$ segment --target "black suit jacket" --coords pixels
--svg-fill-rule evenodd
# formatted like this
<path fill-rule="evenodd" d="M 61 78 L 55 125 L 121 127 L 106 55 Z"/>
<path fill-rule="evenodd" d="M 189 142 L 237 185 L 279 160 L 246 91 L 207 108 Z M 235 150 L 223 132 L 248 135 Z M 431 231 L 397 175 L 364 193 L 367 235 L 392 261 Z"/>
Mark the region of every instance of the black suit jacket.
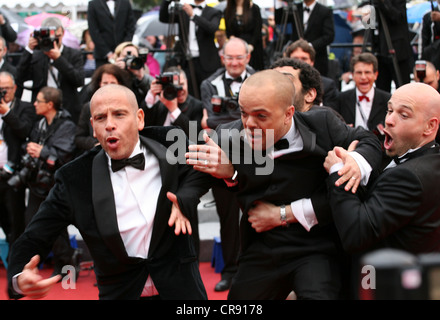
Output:
<path fill-rule="evenodd" d="M 127 41 L 132 41 L 135 30 L 135 26 L 136 22 L 130 2 L 127 0 L 121 0 L 115 1 L 115 16 L 113 17 L 107 5 L 105 0 L 93 0 L 88 3 L 87 17 L 90 34 L 95 45 L 94 55 L 96 59 L 106 59 L 106 55 L 110 52 L 114 52 L 115 48 L 121 43 Z"/>
<path fill-rule="evenodd" d="M 195 16 L 194 21 L 196 25 L 196 36 L 199 48 L 199 54 L 200 64 L 206 73 L 212 73 L 221 66 L 220 58 L 218 54 L 218 50 L 215 44 L 215 33 L 218 29 L 222 16 L 222 12 L 210 6 L 205 6 L 200 16 Z M 185 39 L 188 39 L 189 25 L 190 20 L 188 16 L 182 9 L 180 14 L 174 14 L 174 22 L 179 25 L 179 34 L 182 39 L 182 34 L 186 31 Z M 170 23 L 172 15 L 169 12 L 168 6 L 170 5 L 171 1 L 167 0 L 163 0 L 160 7 L 159 16 L 159 20 L 164 23 Z M 177 49 L 183 52 L 182 46 Z"/>
<path fill-rule="evenodd" d="M 361 140 L 356 149 L 374 168 L 378 168 L 381 160 L 381 150 L 379 142 L 373 134 L 361 128 L 350 128 L 338 118 L 334 112 L 326 108 L 315 108 L 307 112 L 294 114 L 295 124 L 304 142 L 304 147 L 302 151 L 286 154 L 274 160 L 273 172 L 268 175 L 256 175 L 256 168 L 264 165 L 250 164 L 249 159 L 244 160 L 244 156 L 250 154 L 246 143 L 240 142 L 241 146 L 237 147 L 233 141 L 241 141 L 235 137 L 230 145 L 233 150 L 243 150 L 238 164 L 233 158 L 234 152 L 230 152 L 230 157 L 238 174 L 237 198 L 243 212 L 241 223 L 242 250 L 244 254 L 252 254 L 253 250 L 247 250 L 255 243 L 264 243 L 273 249 L 274 255 L 279 255 L 288 259 L 318 252 L 334 255 L 337 251 L 337 239 L 334 228 L 327 214 L 330 210 L 325 189 L 325 180 L 328 175 L 323 166 L 324 160 L 328 152 L 336 146 L 348 147 L 352 140 Z M 287 204 L 303 198 L 311 198 L 312 203 L 319 223 L 308 232 L 299 224 L 292 224 L 288 228 L 278 227 L 262 233 L 257 233 L 248 221 L 248 212 L 256 200 L 269 202 L 276 205 Z M 217 131 L 222 138 L 222 129 L 235 129 L 239 131 L 242 126 L 241 119 L 218 127 Z"/>
<path fill-rule="evenodd" d="M 17 167 L 20 163 L 22 152 L 22 145 L 26 140 L 30 133 L 37 116 L 36 115 L 34 106 L 17 98 L 16 97 L 13 101 L 12 107 L 9 113 L 3 117 L 4 124 L 2 129 L 4 140 L 6 141 L 8 148 L 8 160 L 13 162 Z"/>
<path fill-rule="evenodd" d="M 196 214 L 201 189 L 194 187 L 191 180 L 192 174 L 200 175 L 188 165 L 170 164 L 167 159 L 166 149 L 163 144 L 148 137 L 141 137 L 141 143 L 158 158 L 162 181 L 162 186 L 157 203 L 148 260 L 128 256 L 118 229 L 115 205 L 107 158 L 103 150 L 98 147 L 70 162 L 57 171 L 55 185 L 24 233 L 12 247 L 8 272 L 9 280 L 20 271 L 33 255 L 37 253 L 44 257 L 52 248 L 52 244 L 61 230 L 71 224 L 78 228 L 93 258 L 99 291 L 99 299 L 138 299 L 149 274 L 163 299 L 206 299 L 206 293 L 198 270 L 197 259 L 192 237 L 188 235 L 175 236 L 173 227 L 167 226 L 171 210 L 171 203 L 166 196 L 167 190 L 178 194 L 180 207 L 186 216 L 190 217 Z M 165 128 L 149 129 L 153 137 L 163 137 L 166 133 L 159 132 Z"/>
<path fill-rule="evenodd" d="M 303 33 L 303 38 L 312 44 L 316 54 L 314 66 L 322 75 L 327 76 L 328 70 L 328 61 L 327 46 L 333 42 L 335 33 L 334 28 L 334 21 L 332 9 L 317 2 L 309 17 L 307 29 Z M 290 38 L 291 41 L 297 41 L 299 38 L 292 15 L 289 15 L 288 22 L 292 24 L 292 32 Z M 296 4 L 299 20 L 299 24 L 303 27 L 303 3 Z M 276 23 L 280 25 L 282 18 L 284 8 L 275 9 L 275 15 Z"/>
<path fill-rule="evenodd" d="M 407 17 L 406 4 L 406 0 L 386 0 L 388 1 L 375 0 L 374 3 L 376 10 L 382 12 L 388 26 L 391 41 L 398 61 L 403 61 L 412 58 L 413 55 L 410 43 L 409 29 Z M 384 57 L 389 57 L 389 52 L 383 27 L 384 23 L 380 18 L 379 12 L 376 12 L 376 17 L 379 26 L 378 35 L 373 33 L 374 37 L 373 42 L 377 48 L 375 52 Z"/>
<path fill-rule="evenodd" d="M 387 112 L 387 108 L 388 102 L 391 96 L 390 93 L 377 88 L 374 88 L 374 97 L 372 103 L 372 108 L 369 116 L 367 125 L 369 130 L 372 131 L 376 130 L 377 124 L 384 124 L 385 118 Z M 334 109 L 343 117 L 347 124 L 355 124 L 356 108 L 357 108 L 356 99 L 356 89 L 352 89 L 340 93 L 339 96 L 337 105 Z"/>
<path fill-rule="evenodd" d="M 16 78 L 17 70 L 15 66 L 13 65 L 8 61 L 3 59 L 4 63 L 3 64 L 0 68 L 0 72 L 6 71 L 7 72 L 8 72 L 14 76 L 14 80 Z"/>
<path fill-rule="evenodd" d="M 190 130 L 190 121 L 195 122 L 196 126 L 196 132 L 192 131 L 191 132 L 193 136 L 194 132 L 198 137 L 199 132 L 202 130 L 201 125 L 201 120 L 203 116 L 203 105 L 201 101 L 195 98 L 190 95 L 189 94 L 185 103 L 178 106 L 181 110 L 181 114 L 175 120 L 172 125 L 180 127 L 185 133 L 189 138 Z M 168 114 L 168 110 L 159 100 L 150 108 L 146 107 L 144 104 L 143 108 L 145 115 L 145 126 L 163 126 L 164 123 Z"/>
<path fill-rule="evenodd" d="M 63 108 L 70 112 L 73 122 L 77 123 L 82 106 L 78 92 L 78 88 L 84 85 L 84 73 L 82 55 L 79 50 L 64 46 L 61 56 L 53 62 L 53 66 L 58 70 L 58 78 L 59 88 L 62 92 L 63 96 Z M 32 55 L 29 51 L 24 50 L 17 68 L 17 84 L 23 86 L 24 81 L 33 80 L 32 93 L 32 101 L 35 101 L 37 95 L 40 89 L 47 85 L 50 63 L 50 59 L 40 50 L 34 50 Z"/>
<path fill-rule="evenodd" d="M 440 182 L 440 155 L 438 144 L 436 148 L 429 148 L 417 156 L 393 168 L 386 169 L 377 179 L 371 187 L 363 200 L 356 195 L 334 186 L 336 179 L 335 174 L 328 178 L 329 197 L 333 213 L 333 218 L 345 249 L 352 252 L 368 250 L 383 247 L 389 247 L 415 253 L 440 252 Z"/>

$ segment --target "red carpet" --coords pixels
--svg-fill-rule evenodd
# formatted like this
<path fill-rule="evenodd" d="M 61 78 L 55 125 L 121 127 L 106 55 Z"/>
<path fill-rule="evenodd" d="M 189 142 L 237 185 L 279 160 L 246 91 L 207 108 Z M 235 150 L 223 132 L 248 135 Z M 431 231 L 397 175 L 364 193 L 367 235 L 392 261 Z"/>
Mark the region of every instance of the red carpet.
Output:
<path fill-rule="evenodd" d="M 91 271 L 81 271 L 79 276 L 75 285 L 75 289 L 63 289 L 60 283 L 54 286 L 48 295 L 43 300 L 98 300 L 98 290 L 96 286 L 94 286 L 95 282 L 95 276 L 93 270 Z M 200 263 L 200 270 L 208 296 L 208 300 L 226 300 L 227 296 L 227 292 L 215 292 L 214 288 L 216 284 L 220 279 L 220 274 L 214 272 L 214 268 L 211 267 L 211 263 L 207 262 Z M 6 290 L 7 286 L 6 277 L 6 271 L 3 265 L 0 265 L 0 300 L 7 300 L 8 296 Z M 50 277 L 53 270 L 49 267 L 45 266 L 41 271 L 42 277 Z"/>

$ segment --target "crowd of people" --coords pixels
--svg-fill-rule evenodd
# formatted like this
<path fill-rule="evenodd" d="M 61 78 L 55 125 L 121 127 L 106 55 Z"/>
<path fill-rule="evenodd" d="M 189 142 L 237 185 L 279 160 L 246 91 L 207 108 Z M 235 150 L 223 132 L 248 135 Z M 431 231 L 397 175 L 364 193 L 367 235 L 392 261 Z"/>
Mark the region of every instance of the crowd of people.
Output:
<path fill-rule="evenodd" d="M 170 56 L 160 63 L 132 42 L 136 23 L 129 0 L 91 0 L 88 9 L 88 29 L 83 35 L 83 51 L 63 45 L 64 27 L 59 19 L 49 17 L 40 26 L 53 32 L 55 40 L 44 41 L 38 33 L 31 34 L 17 64 L 7 60 L 8 43 L 15 41 L 14 32 L 0 13 L 0 223 L 10 247 L 8 262 L 8 290 L 11 298 L 42 298 L 64 275 L 61 267 L 78 263 L 77 253 L 70 245 L 67 227 L 72 224 L 78 229 L 93 259 L 100 299 L 204 299 L 208 298 L 197 266 L 200 252 L 197 206 L 202 196 L 211 189 L 219 218 L 224 267 L 215 291 L 229 291 L 228 299 L 356 299 L 358 254 L 386 247 L 404 250 L 414 254 L 440 251 L 440 131 L 439 63 L 432 47 L 436 40 L 437 11 L 430 13 L 432 28 L 425 27 L 423 62 L 416 61 L 410 42 L 404 0 L 374 0 L 378 26 L 374 34 L 363 30 L 358 47 L 353 48 L 348 67 L 334 79 L 327 54 L 335 35 L 332 9 L 313 0 L 306 0 L 291 7 L 291 1 L 276 1 L 272 16 L 263 19 L 259 6 L 250 0 L 227 0 L 224 12 L 207 5 L 205 0 L 181 4 L 170 0 L 161 0 L 159 20 L 164 23 L 178 22 L 179 41 L 173 44 Z M 52 278 L 42 279 L 37 266 L 52 251 L 55 266 Z M 165 49 L 158 37 L 146 37 L 150 49 Z M 23 91 L 31 90 L 31 102 L 22 101 Z M 341 91 L 341 82 L 352 81 L 353 88 Z M 219 27 L 223 17 L 225 30 Z"/>

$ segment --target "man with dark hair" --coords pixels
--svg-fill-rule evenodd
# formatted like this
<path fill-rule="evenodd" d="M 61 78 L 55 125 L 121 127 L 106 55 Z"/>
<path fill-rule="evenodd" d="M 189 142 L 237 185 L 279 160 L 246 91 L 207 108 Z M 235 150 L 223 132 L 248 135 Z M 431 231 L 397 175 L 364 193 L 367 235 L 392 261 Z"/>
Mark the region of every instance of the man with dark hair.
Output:
<path fill-rule="evenodd" d="M 203 103 L 188 93 L 188 79 L 184 70 L 177 67 L 171 67 L 165 70 L 167 74 L 173 75 L 172 81 L 166 84 L 167 88 L 157 79 L 153 80 L 145 100 L 145 104 L 141 105 L 145 114 L 145 126 L 165 126 L 172 125 L 180 127 L 191 140 L 196 142 L 199 134 L 202 130 L 201 126 L 201 122 L 203 115 Z M 173 92 L 173 96 L 167 96 L 164 92 L 164 88 L 169 92 Z M 189 136 L 191 132 L 194 136 Z"/>
<path fill-rule="evenodd" d="M 317 70 L 309 64 L 297 59 L 289 58 L 280 58 L 273 63 L 270 68 L 281 72 L 289 76 L 293 81 L 296 92 L 294 100 L 294 105 L 297 112 L 305 112 L 314 106 L 320 106 L 322 99 L 322 85 L 321 76 Z"/>
<path fill-rule="evenodd" d="M 391 94 L 373 86 L 378 76 L 378 62 L 375 56 L 370 53 L 362 53 L 353 57 L 350 64 L 355 88 L 340 93 L 338 103 L 334 108 L 337 112 L 341 114 L 347 124 L 355 126 L 361 126 L 368 130 L 376 132 L 380 137 L 387 110 L 387 104 Z"/>
<path fill-rule="evenodd" d="M 200 87 L 201 83 L 221 66 L 217 48 L 214 41 L 216 32 L 219 28 L 220 21 L 222 17 L 222 12 L 213 7 L 207 5 L 206 0 L 194 0 L 193 4 L 186 3 L 182 4 L 169 0 L 162 0 L 159 13 L 159 20 L 164 23 L 169 23 L 174 22 L 178 24 L 180 41 L 176 45 L 176 51 L 181 58 L 178 63 L 185 71 L 188 77 L 189 93 L 200 100 Z M 172 2 L 174 7 L 169 6 Z"/>
<path fill-rule="evenodd" d="M 43 87 L 38 93 L 34 103 L 36 114 L 42 118 L 35 122 L 29 135 L 29 139 L 25 144 L 25 157 L 28 166 L 33 168 L 26 178 L 25 184 L 30 191 L 27 205 L 25 213 L 26 224 L 28 224 L 36 213 L 39 207 L 49 193 L 54 183 L 54 172 L 72 159 L 74 155 L 75 146 L 74 142 L 76 126 L 71 119 L 69 112 L 62 108 L 63 96 L 61 90 L 51 87 Z M 60 231 L 60 235 L 55 243 L 53 248 L 54 274 L 61 273 L 63 265 L 76 265 L 79 263 L 71 261 L 75 251 L 71 247 L 67 227 L 64 230 Z M 31 167 L 30 163 L 34 163 Z"/>
<path fill-rule="evenodd" d="M 28 80 L 32 80 L 32 102 L 34 102 L 41 88 L 48 86 L 61 89 L 63 98 L 63 108 L 70 112 L 72 122 L 77 123 L 82 106 L 78 89 L 84 85 L 84 74 L 82 54 L 79 50 L 67 46 L 62 43 L 64 32 L 64 28 L 60 19 L 53 17 L 49 17 L 44 20 L 41 25 L 42 28 L 55 28 L 55 34 L 56 40 L 52 43 L 54 48 L 41 48 L 39 39 L 35 32 L 30 35 L 28 44 L 22 54 L 17 69 L 17 84 L 22 87 L 24 82 Z M 17 94 L 21 97 L 23 87 Z"/>
<path fill-rule="evenodd" d="M 300 39 L 287 46 L 284 56 L 287 57 L 298 59 L 313 66 L 315 65 L 315 61 L 316 53 L 314 48 L 306 40 Z M 337 103 L 339 91 L 334 80 L 328 77 L 321 75 L 321 78 L 323 90 L 322 102 L 324 106 L 330 107 L 334 107 Z"/>
<path fill-rule="evenodd" d="M 0 89 L 1 93 L 0 106 L 0 125 L 1 129 L 0 138 L 0 218 L 0 224 L 6 236 L 6 239 L 10 246 L 14 243 L 17 238 L 21 235 L 25 228 L 25 186 L 21 185 L 17 187 L 9 186 L 8 180 L 14 172 L 20 171 L 22 167 L 21 160 L 21 147 L 29 135 L 33 124 L 36 119 L 35 109 L 30 103 L 22 101 L 14 95 L 17 88 L 13 75 L 3 70 L 0 74 Z"/>

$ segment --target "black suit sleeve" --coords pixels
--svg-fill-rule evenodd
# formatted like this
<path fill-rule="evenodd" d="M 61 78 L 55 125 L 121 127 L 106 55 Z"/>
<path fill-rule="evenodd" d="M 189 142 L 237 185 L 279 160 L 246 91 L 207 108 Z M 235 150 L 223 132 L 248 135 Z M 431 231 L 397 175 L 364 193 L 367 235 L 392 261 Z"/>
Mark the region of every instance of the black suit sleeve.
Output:
<path fill-rule="evenodd" d="M 342 188 L 345 186 L 337 187 L 334 184 L 338 178 L 337 174 L 332 174 L 327 181 L 331 206 L 333 213 L 333 218 L 345 250 L 352 252 L 365 250 L 395 231 L 408 222 L 412 218 L 422 202 L 423 196 L 422 187 L 419 180 L 410 170 L 406 169 L 387 169 L 394 170 L 392 174 L 383 175 L 374 187 L 374 189 L 364 202 L 357 195 L 347 192 Z"/>

